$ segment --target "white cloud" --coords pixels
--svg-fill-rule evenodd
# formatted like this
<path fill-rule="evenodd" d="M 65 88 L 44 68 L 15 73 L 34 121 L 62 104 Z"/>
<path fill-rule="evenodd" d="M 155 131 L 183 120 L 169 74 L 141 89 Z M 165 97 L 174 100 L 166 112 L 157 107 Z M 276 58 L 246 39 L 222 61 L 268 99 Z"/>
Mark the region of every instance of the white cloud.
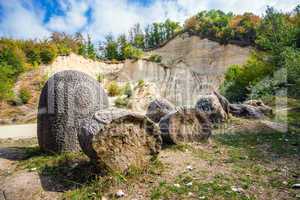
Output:
<path fill-rule="evenodd" d="M 84 1 L 72 0 L 66 1 L 60 0 L 59 4 L 61 8 L 64 12 L 64 16 L 52 16 L 49 21 L 46 25 L 50 30 L 55 31 L 70 33 L 74 33 L 81 29 L 87 24 L 88 20 L 86 14 L 89 8 L 89 4 L 88 1 Z"/>
<path fill-rule="evenodd" d="M 4 1 L 0 3 L 4 11 L 4 15 L 0 21 L 0 36 L 18 38 L 26 39 L 31 38 L 41 38 L 48 37 L 50 33 L 43 25 L 42 20 L 41 12 L 36 12 L 33 10 L 26 9 L 21 3 L 20 1 L 12 0 L 10 1 Z"/>
<path fill-rule="evenodd" d="M 0 35 L 5 36 L 9 36 L 21 38 L 38 37 L 43 37 L 48 35 L 50 31 L 63 31 L 69 33 L 73 33 L 77 31 L 83 31 L 83 33 L 89 33 L 95 41 L 103 39 L 104 36 L 110 32 L 117 35 L 128 31 L 130 27 L 137 23 L 144 25 L 157 21 L 162 21 L 168 18 L 176 21 L 183 22 L 188 17 L 193 15 L 202 10 L 216 9 L 220 9 L 226 12 L 231 11 L 235 13 L 252 12 L 262 15 L 267 5 L 273 6 L 277 9 L 283 11 L 291 11 L 299 2 L 299 0 L 243 0 L 155 0 L 149 4 L 145 5 L 138 3 L 134 3 L 129 0 L 59 0 L 60 9 L 64 11 L 64 15 L 60 16 L 57 15 L 51 16 L 49 21 L 45 24 L 42 23 L 43 15 L 43 11 L 38 12 L 33 9 L 26 8 L 21 4 L 22 0 L 13 0 L 4 2 L 0 0 L 0 5 L 3 4 L 5 16 L 0 23 Z M 89 23 L 86 13 L 88 9 L 92 9 L 91 16 L 91 22 Z"/>

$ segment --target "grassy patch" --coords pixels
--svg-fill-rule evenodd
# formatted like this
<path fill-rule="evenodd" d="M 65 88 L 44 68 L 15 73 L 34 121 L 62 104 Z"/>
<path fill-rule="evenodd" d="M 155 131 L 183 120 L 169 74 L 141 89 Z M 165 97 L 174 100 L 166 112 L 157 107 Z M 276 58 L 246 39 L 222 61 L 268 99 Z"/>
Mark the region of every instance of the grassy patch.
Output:
<path fill-rule="evenodd" d="M 226 145 L 229 149 L 231 153 L 231 157 L 240 160 L 246 157 L 252 160 L 263 159 L 271 159 L 271 154 L 277 156 L 288 156 L 299 155 L 300 151 L 300 134 L 287 132 L 289 133 L 272 132 L 274 133 L 263 133 L 243 133 L 225 134 L 221 134 L 214 136 L 217 142 L 222 145 Z M 267 155 L 262 153 L 268 153 Z"/>
<path fill-rule="evenodd" d="M 158 186 L 153 188 L 151 192 L 151 199 L 155 200 L 156 199 L 255 199 L 249 195 L 248 195 L 241 191 L 238 192 L 231 190 L 234 185 L 232 179 L 221 174 L 214 176 L 212 180 L 208 181 L 209 182 L 199 180 L 195 178 L 189 174 L 182 174 L 177 177 L 175 183 L 168 183 L 164 181 L 160 182 Z"/>

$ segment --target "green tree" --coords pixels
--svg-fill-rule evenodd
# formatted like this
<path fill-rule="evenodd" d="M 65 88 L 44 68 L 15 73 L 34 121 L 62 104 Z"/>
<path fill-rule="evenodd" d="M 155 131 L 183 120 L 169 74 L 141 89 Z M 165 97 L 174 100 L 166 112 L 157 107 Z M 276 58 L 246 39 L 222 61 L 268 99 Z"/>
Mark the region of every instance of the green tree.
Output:
<path fill-rule="evenodd" d="M 95 60 L 96 56 L 96 52 L 93 44 L 91 40 L 91 38 L 88 34 L 88 38 L 86 48 L 87 57 L 91 59 Z"/>
<path fill-rule="evenodd" d="M 102 54 L 103 58 L 110 60 L 118 60 L 119 57 L 118 52 L 118 44 L 114 39 L 112 35 L 113 34 L 109 34 L 105 37 L 105 41 L 104 43 L 99 45 L 99 49 Z"/>

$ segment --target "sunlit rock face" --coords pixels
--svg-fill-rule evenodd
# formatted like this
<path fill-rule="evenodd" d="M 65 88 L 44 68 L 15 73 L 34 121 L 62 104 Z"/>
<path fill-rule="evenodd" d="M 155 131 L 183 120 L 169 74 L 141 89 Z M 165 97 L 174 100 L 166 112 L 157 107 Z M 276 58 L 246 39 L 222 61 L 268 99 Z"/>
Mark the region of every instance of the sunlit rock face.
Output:
<path fill-rule="evenodd" d="M 124 67 L 120 71 L 118 77 L 120 81 L 124 80 L 135 81 L 142 79 L 151 82 L 155 82 L 159 94 L 173 103 L 178 106 L 184 105 L 193 106 L 200 95 L 208 94 L 215 90 L 217 90 L 224 78 L 224 74 L 229 66 L 236 64 L 241 64 L 245 63 L 250 54 L 251 48 L 247 47 L 241 47 L 234 45 L 220 45 L 219 43 L 206 39 L 202 39 L 197 36 L 190 36 L 186 33 L 176 37 L 172 40 L 162 47 L 147 53 L 149 55 L 153 54 L 162 56 L 162 63 L 155 63 L 143 60 L 140 60 L 135 62 L 129 61 L 125 62 Z"/>

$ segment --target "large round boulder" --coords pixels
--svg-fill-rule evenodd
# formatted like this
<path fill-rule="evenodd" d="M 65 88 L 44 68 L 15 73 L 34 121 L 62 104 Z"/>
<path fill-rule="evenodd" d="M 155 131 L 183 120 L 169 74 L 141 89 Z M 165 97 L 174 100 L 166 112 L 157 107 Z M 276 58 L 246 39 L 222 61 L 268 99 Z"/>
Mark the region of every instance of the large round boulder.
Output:
<path fill-rule="evenodd" d="M 94 112 L 108 107 L 108 99 L 104 90 L 96 80 L 86 74 L 76 71 L 68 70 L 66 71 L 58 72 L 49 78 L 42 90 L 39 103 L 37 121 L 38 126 L 37 130 L 38 142 L 41 149 L 50 152 L 60 153 L 61 152 L 75 152 L 80 150 L 80 147 L 77 136 L 80 129 L 81 124 L 90 119 Z"/>
<path fill-rule="evenodd" d="M 165 99 L 157 99 L 151 102 L 150 103 L 147 110 L 146 116 L 150 118 L 150 119 L 156 123 L 158 123 L 162 117 L 163 117 L 169 113 L 175 110 L 175 107 L 170 102 Z"/>
<path fill-rule="evenodd" d="M 103 171 L 120 172 L 125 172 L 132 167 L 142 169 L 146 167 L 153 156 L 154 156 L 160 151 L 162 142 L 158 126 L 152 121 L 144 115 L 126 110 L 113 108 L 111 109 L 107 109 L 96 112 L 91 120 L 83 125 L 79 137 L 80 144 L 84 153 Z"/>
<path fill-rule="evenodd" d="M 187 143 L 200 142 L 208 139 L 211 134 L 211 124 L 209 120 L 205 114 L 200 112 L 193 108 L 188 108 L 182 107 L 184 108 L 179 109 L 168 114 L 161 119 L 159 123 L 160 129 L 164 144 L 170 144 Z"/>
<path fill-rule="evenodd" d="M 228 117 L 228 115 L 223 108 L 223 107 L 218 97 L 214 94 L 210 95 L 206 95 L 200 96 L 200 97 L 196 104 L 196 109 L 197 111 L 205 114 L 209 119 L 212 123 L 217 123 L 224 122 Z"/>

